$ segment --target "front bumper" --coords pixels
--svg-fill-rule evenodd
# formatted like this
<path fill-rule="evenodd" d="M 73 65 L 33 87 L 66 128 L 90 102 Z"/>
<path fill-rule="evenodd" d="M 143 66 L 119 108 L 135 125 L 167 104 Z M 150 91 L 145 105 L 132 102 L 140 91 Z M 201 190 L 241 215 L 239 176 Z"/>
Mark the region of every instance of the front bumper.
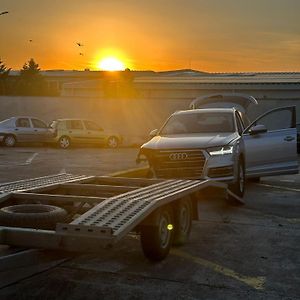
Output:
<path fill-rule="evenodd" d="M 146 157 L 153 172 L 156 178 L 165 178 L 163 179 L 172 178 L 195 179 L 212 179 L 216 181 L 222 181 L 228 183 L 235 183 L 237 171 L 234 154 L 229 154 L 214 156 L 209 155 L 205 150 L 196 149 L 192 150 L 187 149 L 179 150 L 168 150 L 159 150 L 158 152 L 154 152 L 150 155 L 139 155 L 136 162 L 144 160 L 141 156 Z M 184 159 L 175 161 L 171 159 L 174 154 L 179 158 L 185 157 Z M 181 154 L 187 154 L 188 158 L 187 158 Z"/>

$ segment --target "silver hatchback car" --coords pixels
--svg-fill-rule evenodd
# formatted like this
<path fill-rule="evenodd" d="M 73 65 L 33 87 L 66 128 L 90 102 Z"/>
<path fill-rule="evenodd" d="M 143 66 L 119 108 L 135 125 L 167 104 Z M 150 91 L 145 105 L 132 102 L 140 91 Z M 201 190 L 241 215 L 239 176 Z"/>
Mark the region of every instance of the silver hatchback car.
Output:
<path fill-rule="evenodd" d="M 4 120 L 0 122 L 0 140 L 4 145 L 8 147 L 14 147 L 17 143 L 22 142 L 49 142 L 54 137 L 52 132 L 45 122 L 37 118 L 33 117 L 23 116 L 18 117 L 12 117 L 8 119 Z"/>

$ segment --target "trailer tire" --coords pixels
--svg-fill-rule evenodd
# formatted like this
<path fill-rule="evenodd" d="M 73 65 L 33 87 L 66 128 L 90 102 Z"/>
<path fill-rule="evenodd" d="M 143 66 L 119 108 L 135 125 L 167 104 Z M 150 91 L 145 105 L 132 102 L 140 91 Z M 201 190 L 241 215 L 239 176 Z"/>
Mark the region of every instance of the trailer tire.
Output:
<path fill-rule="evenodd" d="M 141 244 L 144 254 L 149 260 L 154 261 L 160 261 L 164 259 L 168 254 L 170 250 L 172 244 L 173 238 L 173 230 L 172 226 L 173 222 L 173 212 L 171 207 L 167 206 L 164 206 L 154 212 L 152 216 L 153 221 L 151 225 L 146 225 L 141 227 Z"/>
<path fill-rule="evenodd" d="M 182 245 L 188 240 L 190 233 L 192 225 L 192 205 L 190 200 L 189 197 L 185 197 L 175 202 L 174 213 L 174 232 L 173 245 L 179 246 Z"/>
<path fill-rule="evenodd" d="M 20 227 L 32 228 L 45 229 L 51 229 L 55 228 L 56 223 L 60 222 L 64 222 L 66 220 L 67 212 L 65 209 L 56 206 L 39 204 L 24 204 L 20 205 L 16 205 L 0 208 L 0 224 L 5 226 Z"/>

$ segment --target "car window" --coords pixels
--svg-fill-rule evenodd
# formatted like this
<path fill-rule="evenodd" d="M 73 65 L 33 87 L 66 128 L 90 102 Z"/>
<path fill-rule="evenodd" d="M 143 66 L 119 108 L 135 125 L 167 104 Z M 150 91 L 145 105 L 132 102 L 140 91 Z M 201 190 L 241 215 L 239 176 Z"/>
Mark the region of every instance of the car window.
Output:
<path fill-rule="evenodd" d="M 16 122 L 16 127 L 22 127 L 29 128 L 31 127 L 30 122 L 28 118 L 18 118 Z"/>
<path fill-rule="evenodd" d="M 31 119 L 32 123 L 34 128 L 47 128 L 47 125 L 42 121 L 38 119 Z"/>
<path fill-rule="evenodd" d="M 224 113 L 214 112 L 212 113 L 208 112 L 200 113 L 178 114 L 171 116 L 159 134 L 166 135 L 190 133 L 207 133 L 230 132 L 234 132 L 233 113 Z"/>
<path fill-rule="evenodd" d="M 83 121 L 85 126 L 87 130 L 102 130 L 102 128 L 95 123 L 96 122 L 88 121 Z"/>
<path fill-rule="evenodd" d="M 81 120 L 67 120 L 66 123 L 67 129 L 72 129 L 83 130 L 82 120 L 81 122 Z"/>
<path fill-rule="evenodd" d="M 271 112 L 263 116 L 257 120 L 254 124 L 255 125 L 264 125 L 267 129 L 268 131 L 272 131 L 291 128 L 292 127 L 292 123 L 293 115 L 292 117 L 293 111 L 289 108 L 285 109 L 282 109 L 274 111 Z"/>

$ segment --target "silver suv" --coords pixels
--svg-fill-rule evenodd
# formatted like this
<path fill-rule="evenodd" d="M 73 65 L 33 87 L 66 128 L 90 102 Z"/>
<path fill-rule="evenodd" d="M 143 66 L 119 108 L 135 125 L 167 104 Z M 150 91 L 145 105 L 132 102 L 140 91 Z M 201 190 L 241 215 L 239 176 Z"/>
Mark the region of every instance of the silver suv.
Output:
<path fill-rule="evenodd" d="M 236 95 L 215 95 L 211 97 L 202 97 L 191 103 L 192 110 L 178 111 L 171 115 L 160 130 L 155 130 L 151 132 L 152 139 L 141 147 L 137 161 L 147 159 L 154 176 L 160 178 L 212 179 L 227 182 L 231 191 L 237 196 L 243 197 L 245 188 L 245 178 L 259 178 L 259 176 L 298 173 L 298 166 L 296 148 L 295 107 L 285 107 L 272 110 L 264 114 L 251 123 L 245 114 L 246 109 L 250 103 L 257 104 L 256 100 L 252 97 L 234 94 Z M 221 106 L 226 108 L 213 108 Z M 210 103 L 212 108 L 208 108 Z"/>

